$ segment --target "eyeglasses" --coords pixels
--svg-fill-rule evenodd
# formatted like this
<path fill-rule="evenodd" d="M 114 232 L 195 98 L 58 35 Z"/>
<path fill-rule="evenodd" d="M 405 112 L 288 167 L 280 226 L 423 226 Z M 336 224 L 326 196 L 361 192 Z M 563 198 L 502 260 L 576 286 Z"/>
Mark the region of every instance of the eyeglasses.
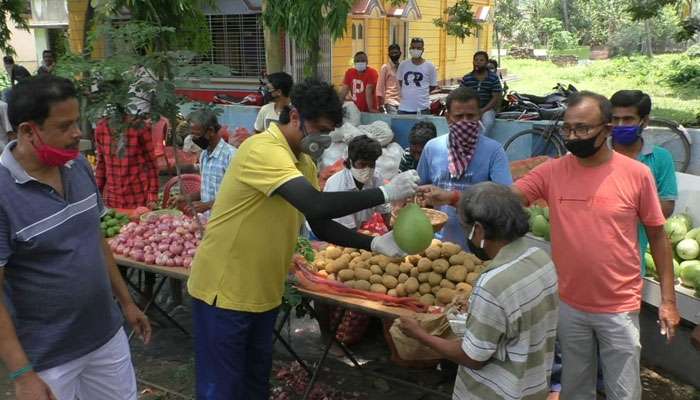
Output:
<path fill-rule="evenodd" d="M 590 135 L 593 130 L 597 128 L 602 126 L 607 125 L 607 121 L 599 124 L 591 126 L 589 125 L 579 125 L 571 126 L 566 124 L 559 127 L 559 134 L 565 138 L 572 134 L 576 137 L 581 138 Z"/>

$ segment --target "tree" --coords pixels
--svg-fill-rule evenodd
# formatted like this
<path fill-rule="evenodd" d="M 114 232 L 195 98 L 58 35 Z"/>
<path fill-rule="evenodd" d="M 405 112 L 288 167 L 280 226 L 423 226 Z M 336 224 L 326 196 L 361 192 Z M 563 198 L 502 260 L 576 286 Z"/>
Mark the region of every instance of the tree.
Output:
<path fill-rule="evenodd" d="M 562 0 L 560 1 L 561 5 L 562 13 L 563 18 L 564 26 L 567 31 L 571 31 L 571 26 L 569 14 L 569 4 L 568 0 Z"/>
<path fill-rule="evenodd" d="M 475 20 L 469 0 L 458 0 L 454 5 L 447 8 L 445 18 L 435 18 L 433 21 L 436 26 L 446 30 L 447 34 L 453 36 L 460 38 L 463 42 L 466 37 L 470 36 L 478 29 L 478 25 Z"/>
<path fill-rule="evenodd" d="M 29 27 L 26 20 L 27 8 L 27 0 L 4 0 L 0 2 L 0 51 L 7 55 L 16 55 L 15 51 L 10 42 L 12 38 L 10 27 L 15 26 L 24 30 L 29 31 Z"/>
<path fill-rule="evenodd" d="M 691 16 L 693 0 L 629 0 L 629 5 L 627 10 L 635 21 L 645 21 L 660 15 L 666 6 L 674 6 L 683 19 L 679 24 L 682 30 L 676 35 L 676 39 L 680 41 L 691 39 L 697 32 L 700 32 L 700 19 Z"/>

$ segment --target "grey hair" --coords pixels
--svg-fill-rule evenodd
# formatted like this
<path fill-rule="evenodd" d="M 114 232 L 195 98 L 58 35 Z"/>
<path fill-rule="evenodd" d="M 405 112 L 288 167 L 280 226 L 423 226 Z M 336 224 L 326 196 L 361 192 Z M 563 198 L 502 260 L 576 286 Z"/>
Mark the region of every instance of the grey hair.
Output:
<path fill-rule="evenodd" d="M 529 230 L 529 217 L 517 195 L 507 186 L 491 182 L 483 182 L 471 186 L 462 193 L 457 211 L 461 222 L 466 227 L 478 222 L 485 228 L 485 238 L 491 240 L 499 240 L 511 242 L 525 235 Z"/>
<path fill-rule="evenodd" d="M 205 132 L 210 128 L 213 129 L 215 133 L 219 131 L 221 127 L 218 121 L 217 115 L 214 111 L 205 109 L 202 109 L 191 112 L 188 116 L 188 121 L 192 124 L 201 125 Z"/>

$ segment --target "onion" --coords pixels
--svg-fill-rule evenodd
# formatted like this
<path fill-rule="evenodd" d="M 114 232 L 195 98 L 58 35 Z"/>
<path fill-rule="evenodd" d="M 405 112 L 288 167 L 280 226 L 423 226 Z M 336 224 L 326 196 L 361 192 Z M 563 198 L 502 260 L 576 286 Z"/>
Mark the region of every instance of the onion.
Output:
<path fill-rule="evenodd" d="M 150 253 L 146 253 L 144 256 L 144 262 L 148 264 L 154 264 L 155 262 L 156 257 L 154 254 Z"/>
<path fill-rule="evenodd" d="M 171 267 L 175 266 L 174 260 L 172 258 L 168 257 L 167 257 L 166 261 L 166 265 L 169 267 Z"/>
<path fill-rule="evenodd" d="M 145 253 L 152 253 L 154 251 L 154 247 L 149 244 L 146 244 L 143 249 Z"/>
<path fill-rule="evenodd" d="M 141 239 L 138 239 L 134 240 L 134 247 L 138 249 L 144 249 L 145 245 L 145 242 Z"/>
<path fill-rule="evenodd" d="M 167 245 L 169 244 L 161 243 L 157 245 L 157 250 L 163 252 L 167 250 L 168 250 L 169 246 Z"/>
<path fill-rule="evenodd" d="M 177 256 L 173 257 L 174 264 L 177 266 L 182 266 L 183 264 L 183 258 L 180 256 Z"/>
<path fill-rule="evenodd" d="M 194 239 L 194 235 L 191 233 L 188 232 L 183 235 L 185 236 L 183 236 L 186 241 L 190 241 Z"/>
<path fill-rule="evenodd" d="M 125 249 L 126 249 L 124 245 L 123 244 L 119 244 L 116 249 L 116 253 L 122 255 L 125 253 Z"/>
<path fill-rule="evenodd" d="M 166 266 L 167 260 L 170 259 L 166 256 L 161 254 L 160 256 L 156 257 L 155 263 L 158 265 L 162 266 Z"/>
<path fill-rule="evenodd" d="M 109 242 L 109 245 L 111 249 L 113 252 L 116 251 L 117 248 L 119 244 L 118 245 L 118 241 L 114 240 L 113 240 Z"/>
<path fill-rule="evenodd" d="M 186 254 L 187 256 L 194 257 L 196 250 L 196 248 L 189 248 L 191 249 L 187 249 Z"/>
<path fill-rule="evenodd" d="M 182 266 L 186 267 L 190 267 L 193 260 L 192 257 L 186 256 L 182 258 Z"/>
<path fill-rule="evenodd" d="M 181 254 L 183 250 L 183 246 L 179 244 L 171 244 L 169 248 L 170 252 L 174 255 L 179 255 Z"/>

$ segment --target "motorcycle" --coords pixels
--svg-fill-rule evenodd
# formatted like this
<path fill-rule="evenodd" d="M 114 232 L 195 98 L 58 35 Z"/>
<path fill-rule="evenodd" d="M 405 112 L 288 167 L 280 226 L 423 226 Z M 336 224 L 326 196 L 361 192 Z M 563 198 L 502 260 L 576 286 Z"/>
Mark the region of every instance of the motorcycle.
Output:
<path fill-rule="evenodd" d="M 259 79 L 259 85 L 257 91 L 253 93 L 248 94 L 242 98 L 239 98 L 225 94 L 216 94 L 211 102 L 215 104 L 234 105 L 246 105 L 261 106 L 265 104 L 264 100 L 267 89 L 266 85 L 261 77 Z"/>
<path fill-rule="evenodd" d="M 497 118 L 503 119 L 530 120 L 555 120 L 561 117 L 566 109 L 566 104 L 568 97 L 579 91 L 572 85 L 565 86 L 559 83 L 553 88 L 554 92 L 543 96 L 510 92 L 504 101 L 503 111 L 497 114 Z"/>

